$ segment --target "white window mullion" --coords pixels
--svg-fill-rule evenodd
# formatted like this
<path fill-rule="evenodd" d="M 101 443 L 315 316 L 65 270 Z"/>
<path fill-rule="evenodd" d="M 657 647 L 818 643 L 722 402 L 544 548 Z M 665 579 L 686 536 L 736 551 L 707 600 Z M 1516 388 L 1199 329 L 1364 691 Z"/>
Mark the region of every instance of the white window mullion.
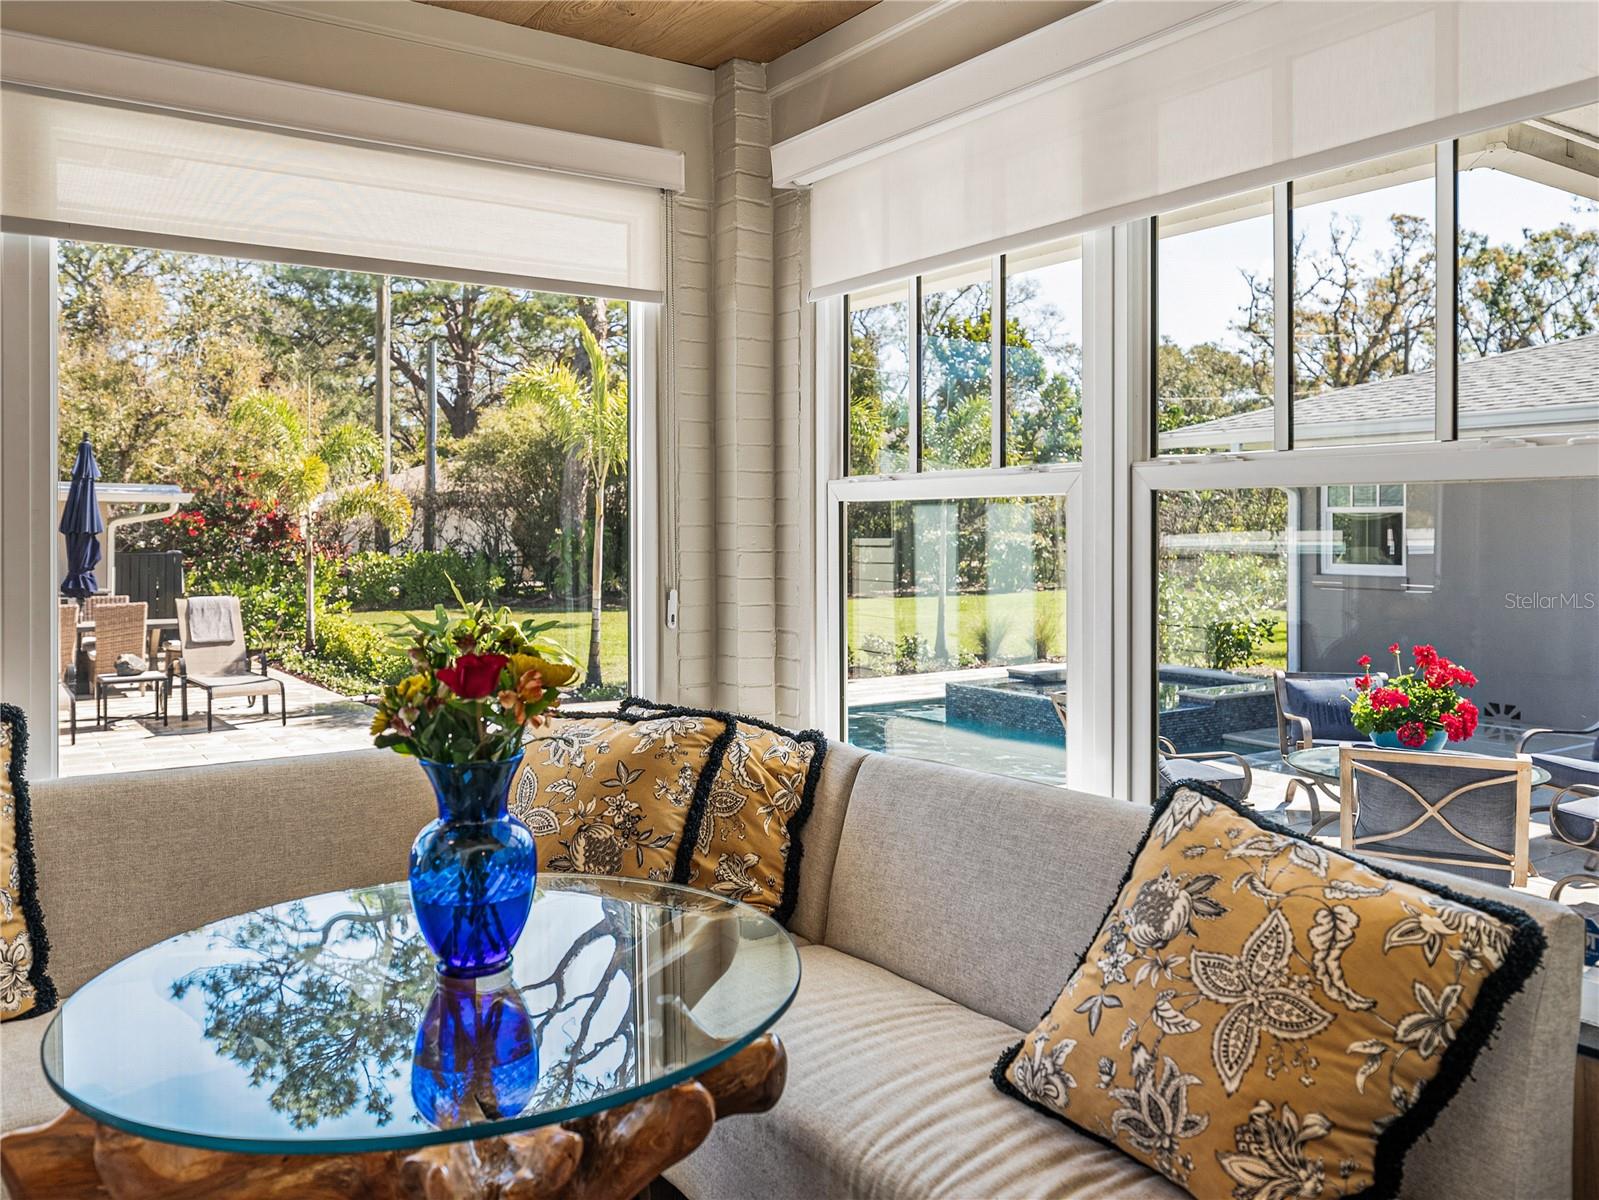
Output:
<path fill-rule="evenodd" d="M 1273 449 L 1285 452 L 1292 447 L 1293 364 L 1294 360 L 1293 334 L 1294 298 L 1292 182 L 1281 182 L 1273 188 L 1273 295 L 1274 431 Z"/>
<path fill-rule="evenodd" d="M 813 543 L 820 559 L 813 573 L 815 583 L 812 637 L 817 652 L 813 654 L 808 709 L 810 722 L 831 738 L 843 736 L 843 644 L 842 615 L 844 580 L 842 565 L 841 503 L 830 493 L 831 485 L 845 474 L 846 452 L 848 334 L 846 306 L 842 296 L 818 301 L 816 318 L 815 475 L 815 522 Z"/>
<path fill-rule="evenodd" d="M 1155 221 L 1145 220 L 1115 227 L 1114 288 L 1115 412 L 1110 463 L 1114 474 L 1114 556 L 1110 575 L 1113 646 L 1113 688 L 1112 795 L 1145 804 L 1152 799 L 1155 695 L 1152 550 L 1153 506 L 1148 489 L 1137 487 L 1131 465 L 1155 455 L 1154 314 Z"/>
<path fill-rule="evenodd" d="M 909 331 L 911 338 L 911 354 L 908 413 L 908 462 L 910 471 L 919 472 L 923 469 L 921 422 L 923 407 L 922 391 L 924 335 L 922 325 L 922 280 L 918 275 L 908 283 Z"/>
<path fill-rule="evenodd" d="M 1435 436 L 1438 441 L 1455 441 L 1458 436 L 1457 397 L 1457 346 L 1458 264 L 1456 143 L 1450 140 L 1438 143 L 1436 151 L 1435 186 L 1435 367 L 1436 407 Z"/>
<path fill-rule="evenodd" d="M 991 398 L 991 466 L 997 469 L 1006 466 L 1006 440 L 1004 393 L 1005 381 L 1005 325 L 1007 318 L 1005 304 L 1004 255 L 993 258 L 991 281 Z"/>

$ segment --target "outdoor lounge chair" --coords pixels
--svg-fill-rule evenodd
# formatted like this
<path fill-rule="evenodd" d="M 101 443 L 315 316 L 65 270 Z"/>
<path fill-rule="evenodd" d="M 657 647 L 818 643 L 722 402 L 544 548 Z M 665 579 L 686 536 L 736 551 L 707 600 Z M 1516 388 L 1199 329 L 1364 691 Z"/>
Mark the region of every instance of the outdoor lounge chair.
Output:
<path fill-rule="evenodd" d="M 1237 753 L 1226 751 L 1179 753 L 1173 743 L 1165 737 L 1158 737 L 1158 757 L 1157 770 L 1162 790 L 1178 781 L 1196 781 L 1213 785 L 1239 803 L 1246 802 L 1252 787 L 1252 772 L 1248 761 Z"/>
<path fill-rule="evenodd" d="M 1599 789 L 1599 723 L 1580 729 L 1535 728 L 1524 733 L 1518 742 L 1516 750 L 1518 754 L 1529 754 L 1529 744 L 1536 739 L 1558 736 L 1568 739 L 1593 738 L 1593 742 L 1586 746 L 1568 747 L 1565 753 L 1531 753 L 1532 762 L 1550 772 L 1550 786 L 1561 789 L 1581 786 Z"/>
<path fill-rule="evenodd" d="M 1503 886 L 1525 886 L 1529 872 L 1530 801 L 1532 766 L 1530 759 L 1434 753 L 1360 746 L 1343 748 L 1339 754 L 1342 798 L 1340 847 L 1367 857 L 1401 860 Z"/>
<path fill-rule="evenodd" d="M 1355 674 L 1290 672 L 1274 670 L 1272 674 L 1276 710 L 1279 750 L 1286 762 L 1289 752 L 1321 745 L 1364 743 L 1370 740 L 1352 724 L 1351 702 L 1356 693 Z M 1305 789 L 1311 812 L 1310 832 L 1314 834 L 1337 818 L 1339 797 L 1329 784 L 1303 775 L 1293 775 L 1286 788 L 1283 807 L 1290 805 L 1297 788 Z M 1322 816 L 1318 794 L 1332 803 L 1335 812 Z M 1373 686 L 1386 682 L 1386 674 L 1373 672 L 1370 676 Z"/>
<path fill-rule="evenodd" d="M 142 690 L 153 685 L 156 698 L 154 716 L 161 719 L 164 715 L 163 701 L 168 677 L 162 672 L 148 667 L 131 674 L 121 674 L 116 669 L 117 660 L 126 653 L 144 663 L 147 604 L 141 602 L 101 605 L 95 612 L 94 672 L 93 676 L 97 723 L 102 729 L 110 725 L 109 697 L 124 687 L 137 686 Z"/>
<path fill-rule="evenodd" d="M 286 725 L 286 692 L 282 681 L 268 676 L 265 650 L 247 650 L 238 598 L 231 596 L 177 598 L 180 660 L 167 664 L 172 684 L 181 689 L 181 719 L 188 720 L 188 687 L 200 687 L 207 695 L 207 732 L 214 730 L 214 699 L 244 696 L 252 706 L 257 695 L 262 698 L 263 714 L 270 716 L 270 695 L 274 690 L 279 694 L 281 723 Z M 252 657 L 259 659 L 259 672 L 251 668 Z"/>

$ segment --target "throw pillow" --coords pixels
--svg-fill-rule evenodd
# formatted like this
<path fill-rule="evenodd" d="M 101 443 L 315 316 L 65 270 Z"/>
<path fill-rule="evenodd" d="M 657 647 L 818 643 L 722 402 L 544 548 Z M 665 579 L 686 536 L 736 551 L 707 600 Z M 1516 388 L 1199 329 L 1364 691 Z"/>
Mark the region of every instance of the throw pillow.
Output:
<path fill-rule="evenodd" d="M 1035 1029 L 1001 1056 L 992 1077 L 1004 1091 L 1145 1163 L 1198 1197 L 1397 1196 L 1404 1156 L 1455 1093 L 1497 1024 L 1502 1008 L 1540 963 L 1546 941 L 1534 920 L 1518 908 L 1427 885 L 1334 852 L 1250 813 L 1210 786 L 1183 782 L 1164 793 L 1112 908 L 1058 998 Z"/>
<path fill-rule="evenodd" d="M 617 713 L 568 716 L 553 712 L 524 745 L 524 762 L 512 784 L 510 808 L 536 835 L 540 869 L 684 882 L 691 855 L 695 814 L 704 810 L 715 765 L 733 732 L 727 722 L 714 716 Z"/>
<path fill-rule="evenodd" d="M 25 772 L 27 733 L 23 712 L 13 705 L 0 703 L 0 1021 L 37 1016 L 56 1007 L 56 992 L 47 972 L 48 943 L 37 897 L 28 789 Z"/>
<path fill-rule="evenodd" d="M 815 730 L 794 733 L 755 718 L 658 705 L 632 697 L 623 703 L 621 712 L 638 715 L 665 714 L 680 719 L 722 720 L 733 732 L 716 763 L 703 811 L 691 815 L 685 835 L 692 843 L 692 858 L 681 882 L 740 900 L 786 924 L 797 900 L 804 825 L 809 816 L 828 746 L 825 737 Z"/>

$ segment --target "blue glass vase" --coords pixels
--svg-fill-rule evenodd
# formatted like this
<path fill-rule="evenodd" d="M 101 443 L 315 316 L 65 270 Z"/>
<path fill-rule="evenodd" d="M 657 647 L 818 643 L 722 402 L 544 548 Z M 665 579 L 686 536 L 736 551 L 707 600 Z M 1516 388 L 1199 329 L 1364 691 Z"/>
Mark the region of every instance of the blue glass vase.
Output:
<path fill-rule="evenodd" d="M 412 1063 L 411 1091 L 419 1115 L 440 1128 L 515 1117 L 525 1110 L 534 1097 L 539 1077 L 539 1050 L 533 1023 L 509 969 L 474 979 L 459 979 L 441 976 L 418 1029 Z"/>
<path fill-rule="evenodd" d="M 420 930 L 439 963 L 440 974 L 467 979 L 496 972 L 507 964 L 530 912 L 537 872 L 536 843 L 531 831 L 507 810 L 508 789 L 523 756 L 498 761 L 451 764 L 424 760 L 420 762 L 436 794 L 439 816 L 419 833 L 409 857 L 409 888 Z"/>

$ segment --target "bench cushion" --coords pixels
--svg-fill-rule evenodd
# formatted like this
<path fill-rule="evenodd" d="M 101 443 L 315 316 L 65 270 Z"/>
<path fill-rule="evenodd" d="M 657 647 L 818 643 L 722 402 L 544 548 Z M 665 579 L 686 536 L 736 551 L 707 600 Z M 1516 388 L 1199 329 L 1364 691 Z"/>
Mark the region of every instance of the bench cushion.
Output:
<path fill-rule="evenodd" d="M 1018 1200 L 1047 1197 L 1116 1200 L 1173 1200 L 1185 1194 L 1148 1170 L 1095 1141 L 1077 1135 L 997 1094 L 987 1079 L 988 1067 L 1017 1031 L 870 964 L 822 946 L 802 949 L 803 979 L 795 1004 L 777 1026 L 789 1055 L 787 1086 L 780 1102 L 771 1112 L 719 1121 L 705 1144 L 667 1172 L 667 1179 L 695 1200 L 795 1200 L 884 1198 Z"/>

